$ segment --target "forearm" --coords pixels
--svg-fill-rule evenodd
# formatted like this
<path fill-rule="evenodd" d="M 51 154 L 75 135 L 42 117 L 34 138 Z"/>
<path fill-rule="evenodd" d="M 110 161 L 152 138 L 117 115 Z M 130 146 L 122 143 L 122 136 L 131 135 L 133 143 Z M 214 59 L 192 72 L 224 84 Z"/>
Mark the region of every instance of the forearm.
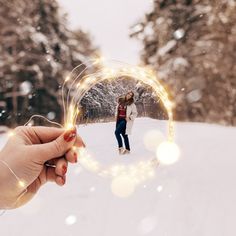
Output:
<path fill-rule="evenodd" d="M 6 209 L 8 206 L 8 200 L 9 202 L 6 192 L 7 177 L 9 170 L 7 170 L 6 166 L 1 162 L 1 158 L 0 160 L 0 209 Z"/>
<path fill-rule="evenodd" d="M 16 188 L 18 188 L 18 182 L 14 175 L 11 172 L 6 162 L 2 160 L 1 153 L 0 151 L 0 209 L 3 209 L 12 208 L 14 204 L 16 196 Z"/>

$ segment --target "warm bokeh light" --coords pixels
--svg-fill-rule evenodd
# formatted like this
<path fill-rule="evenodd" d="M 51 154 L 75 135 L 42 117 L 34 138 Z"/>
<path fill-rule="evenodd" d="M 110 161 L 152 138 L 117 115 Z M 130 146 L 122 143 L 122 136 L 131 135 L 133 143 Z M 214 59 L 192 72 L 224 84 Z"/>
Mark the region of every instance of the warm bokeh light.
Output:
<path fill-rule="evenodd" d="M 26 187 L 26 183 L 24 181 L 20 180 L 18 182 L 18 186 L 22 188 L 25 188 Z"/>
<path fill-rule="evenodd" d="M 7 133 L 8 137 L 13 137 L 15 134 L 13 130 L 11 130 Z"/>
<path fill-rule="evenodd" d="M 113 179 L 111 186 L 112 193 L 116 196 L 122 198 L 126 198 L 130 196 L 134 193 L 135 189 L 135 181 L 133 179 L 126 175 L 122 175 L 124 176 L 119 176 Z"/>
<path fill-rule="evenodd" d="M 173 164 L 178 161 L 180 154 L 180 150 L 178 146 L 173 142 L 172 142 L 166 141 L 168 142 L 164 142 L 159 145 L 156 152 L 157 157 L 161 164 L 168 165 Z"/>
<path fill-rule="evenodd" d="M 65 78 L 65 82 L 68 82 L 70 80 L 70 76 L 68 76 Z"/>
<path fill-rule="evenodd" d="M 69 107 L 68 116 L 66 118 L 66 122 L 65 126 L 66 130 L 69 130 L 73 128 L 74 127 L 75 127 L 76 120 L 79 113 L 79 110 L 76 105 L 72 103 Z"/>
<path fill-rule="evenodd" d="M 66 217 L 65 222 L 66 225 L 70 226 L 76 223 L 77 221 L 77 217 L 74 215 L 70 215 Z"/>
<path fill-rule="evenodd" d="M 160 192 L 164 189 L 163 188 L 161 185 L 157 187 L 157 191 Z"/>

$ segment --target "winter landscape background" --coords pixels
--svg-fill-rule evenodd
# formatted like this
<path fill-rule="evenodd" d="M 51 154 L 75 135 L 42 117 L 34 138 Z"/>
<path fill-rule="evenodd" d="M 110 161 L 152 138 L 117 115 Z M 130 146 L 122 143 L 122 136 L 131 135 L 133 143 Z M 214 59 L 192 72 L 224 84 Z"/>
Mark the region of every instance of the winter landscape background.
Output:
<path fill-rule="evenodd" d="M 181 151 L 180 161 L 171 166 L 159 166 L 153 179 L 139 186 L 133 195 L 124 199 L 119 198 L 111 192 L 111 180 L 101 178 L 88 172 L 79 165 L 70 168 L 67 187 L 59 188 L 51 184 L 45 186 L 30 204 L 19 209 L 7 212 L 0 217 L 0 235 L 8 236 L 23 235 L 69 235 L 100 236 L 173 235 L 209 235 L 230 236 L 236 233 L 234 222 L 236 215 L 234 200 L 236 196 L 235 185 L 235 154 L 234 145 L 236 138 L 236 64 L 236 0 L 179 0 L 119 0 L 86 1 L 46 0 L 0 0 L 0 145 L 3 146 L 7 138 L 7 130 L 23 124 L 34 114 L 40 114 L 52 121 L 62 122 L 63 116 L 62 101 L 60 95 L 63 82 L 70 71 L 76 66 L 82 63 L 88 64 L 88 60 L 104 56 L 108 59 L 115 59 L 153 69 L 169 93 L 171 99 L 174 103 L 174 117 L 176 121 L 175 140 Z M 88 147 L 102 163 L 117 163 L 128 164 L 155 156 L 155 152 L 148 151 L 143 138 L 149 131 L 158 130 L 166 136 L 166 112 L 159 99 L 155 97 L 152 90 L 133 80 L 118 78 L 114 83 L 103 82 L 96 85 L 86 94 L 81 103 L 85 112 L 80 118 L 79 134 L 85 139 Z M 117 156 L 114 134 L 114 111 L 117 97 L 131 89 L 135 92 L 135 98 L 140 117 L 135 121 L 134 132 L 131 137 L 132 153 L 128 158 Z M 49 125 L 36 119 L 34 124 Z"/>
<path fill-rule="evenodd" d="M 174 1 L 170 0 L 144 1 L 110 1 L 104 0 L 95 4 L 91 1 L 58 1 L 39 0 L 32 2 L 28 0 L 15 0 L 9 1 L 1 0 L 0 35 L 1 43 L 0 52 L 0 118 L 1 123 L 12 127 L 26 122 L 31 115 L 36 113 L 46 116 L 50 119 L 62 122 L 62 102 L 60 97 L 61 85 L 70 71 L 80 63 L 86 63 L 90 59 L 99 57 L 110 52 L 109 59 L 116 59 L 130 63 L 136 63 L 142 66 L 150 66 L 166 86 L 172 99 L 175 103 L 175 119 L 182 121 L 192 121 L 235 125 L 236 110 L 235 105 L 236 93 L 235 74 L 236 70 L 235 61 L 236 28 L 235 23 L 235 0 L 218 1 L 196 0 L 190 0 Z M 106 85 L 98 85 L 89 92 L 88 96 L 102 98 L 103 103 L 99 102 L 100 106 L 92 99 L 84 101 L 87 110 L 91 110 L 95 115 L 92 120 L 103 111 L 110 110 L 115 106 L 113 90 L 107 89 Z M 142 103 L 143 99 L 152 97 L 151 92 L 137 91 L 135 81 L 133 87 L 136 92 L 136 99 Z M 118 83 L 114 86 L 118 96 L 124 92 L 123 85 Z M 70 12 L 69 23 L 65 14 L 66 8 Z M 89 29 L 83 28 L 82 22 L 86 22 Z M 154 105 L 151 101 L 149 106 Z"/>

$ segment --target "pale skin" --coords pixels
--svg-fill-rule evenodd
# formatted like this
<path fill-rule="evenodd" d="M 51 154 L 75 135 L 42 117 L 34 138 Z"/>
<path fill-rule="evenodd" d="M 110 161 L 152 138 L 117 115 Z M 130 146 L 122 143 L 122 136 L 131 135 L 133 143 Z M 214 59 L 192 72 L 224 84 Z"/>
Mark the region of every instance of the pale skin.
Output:
<path fill-rule="evenodd" d="M 126 100 L 128 100 L 133 97 L 133 92 L 128 92 L 126 95 Z"/>
<path fill-rule="evenodd" d="M 66 177 L 68 162 L 73 163 L 77 163 L 77 154 L 74 149 L 74 147 L 85 147 L 85 146 L 82 140 L 76 133 L 76 129 L 66 130 L 57 128 L 41 127 L 17 127 L 14 131 L 7 143 L 0 153 L 0 160 L 4 161 L 0 163 L 0 209 L 10 209 L 19 207 L 29 202 L 41 187 L 48 182 L 55 182 L 57 185 L 62 186 L 66 183 Z M 7 163 L 12 170 L 21 181 L 22 179 L 23 186 L 19 186 L 19 182 L 3 162 Z"/>

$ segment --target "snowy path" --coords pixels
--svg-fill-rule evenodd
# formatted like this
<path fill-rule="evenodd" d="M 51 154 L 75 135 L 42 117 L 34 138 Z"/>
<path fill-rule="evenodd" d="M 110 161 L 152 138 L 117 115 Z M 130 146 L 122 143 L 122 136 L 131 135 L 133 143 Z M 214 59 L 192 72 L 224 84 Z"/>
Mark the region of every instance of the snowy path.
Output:
<path fill-rule="evenodd" d="M 235 221 L 236 217 L 236 153 L 235 148 L 236 128 L 230 128 L 213 125 L 190 123 L 176 123 L 176 141 L 181 149 L 181 160 L 173 166 L 162 166 L 158 168 L 154 179 L 138 187 L 134 195 L 125 199 L 120 199 L 112 194 L 110 188 L 111 180 L 101 178 L 84 170 L 78 165 L 70 168 L 67 187 L 59 188 L 53 184 L 44 187 L 31 203 L 26 206 L 16 210 L 6 212 L 0 219 L 0 236 L 32 236 L 80 236 L 136 236 L 140 235 L 161 236 L 227 236 L 236 235 Z M 114 123 L 89 125 L 80 127 L 80 133 L 87 145 L 96 155 L 97 159 L 103 163 L 107 164 L 116 162 L 123 163 L 136 161 L 154 155 L 145 150 L 142 139 L 143 135 L 149 130 L 157 128 L 165 133 L 166 123 L 146 118 L 136 120 L 134 133 L 131 137 L 133 152 L 128 158 L 120 157 L 116 154 L 116 141 L 113 134 Z M 0 135 L 0 142 L 4 143 L 4 137 Z M 65 218 L 72 225 L 65 224 Z"/>

